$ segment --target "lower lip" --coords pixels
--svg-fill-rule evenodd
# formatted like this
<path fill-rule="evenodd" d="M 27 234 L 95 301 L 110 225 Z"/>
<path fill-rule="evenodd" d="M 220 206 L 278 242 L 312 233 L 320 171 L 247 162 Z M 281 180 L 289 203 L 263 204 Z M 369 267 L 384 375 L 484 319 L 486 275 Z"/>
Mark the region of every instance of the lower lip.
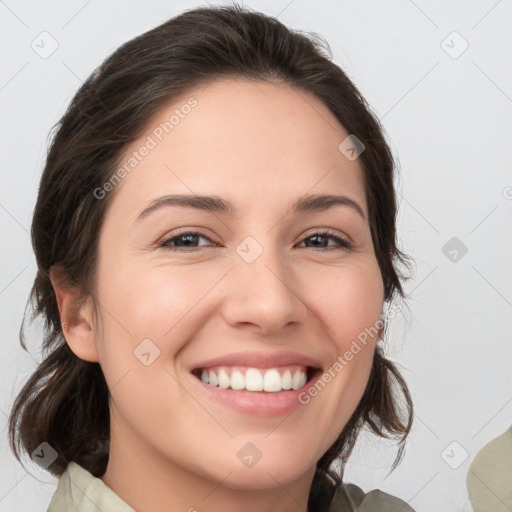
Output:
<path fill-rule="evenodd" d="M 321 372 L 317 371 L 313 376 L 303 387 L 296 390 L 285 390 L 277 392 L 259 392 L 243 390 L 234 390 L 230 388 L 225 389 L 207 384 L 203 382 L 192 374 L 192 377 L 209 396 L 229 407 L 240 412 L 262 416 L 279 416 L 284 414 L 288 414 L 299 407 L 304 406 L 299 400 L 299 396 L 307 390 L 321 376 Z"/>

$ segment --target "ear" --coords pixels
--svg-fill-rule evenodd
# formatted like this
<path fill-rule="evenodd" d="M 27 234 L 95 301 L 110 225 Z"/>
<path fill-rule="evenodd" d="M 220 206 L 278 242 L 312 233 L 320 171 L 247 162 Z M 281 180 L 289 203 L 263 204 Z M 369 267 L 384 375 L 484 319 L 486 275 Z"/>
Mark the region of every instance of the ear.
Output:
<path fill-rule="evenodd" d="M 80 359 L 91 362 L 97 362 L 99 361 L 94 332 L 94 325 L 93 308 L 94 304 L 92 296 L 88 296 L 84 302 L 80 304 L 81 287 L 68 282 L 66 278 L 65 271 L 60 267 L 53 266 L 50 271 L 50 277 L 56 296 L 64 336 L 70 348 Z"/>

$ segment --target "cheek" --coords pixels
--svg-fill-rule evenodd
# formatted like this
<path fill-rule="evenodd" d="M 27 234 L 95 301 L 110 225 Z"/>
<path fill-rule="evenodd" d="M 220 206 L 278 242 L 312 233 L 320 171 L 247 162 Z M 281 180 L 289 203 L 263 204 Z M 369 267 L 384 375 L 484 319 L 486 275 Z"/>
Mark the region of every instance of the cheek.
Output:
<path fill-rule="evenodd" d="M 315 305 L 315 313 L 328 329 L 328 336 L 335 350 L 323 374 L 322 380 L 311 394 L 323 394 L 324 387 L 330 389 L 323 398 L 329 402 L 327 410 L 331 411 L 333 418 L 333 433 L 346 422 L 362 396 L 370 375 L 376 344 L 379 339 L 382 326 L 380 318 L 383 304 L 383 284 L 378 264 L 374 259 L 363 265 L 348 265 L 339 270 L 335 278 L 328 280 L 318 276 L 316 292 L 311 299 L 311 304 Z"/>
<path fill-rule="evenodd" d="M 102 276 L 97 290 L 102 318 L 99 352 L 102 370 L 116 405 L 114 409 L 140 433 L 166 423 L 172 415 L 172 411 L 181 410 L 183 398 L 173 377 L 173 367 L 169 362 L 193 334 L 190 330 L 190 323 L 187 314 L 206 292 L 191 282 L 191 271 L 171 270 L 146 271 L 137 270 L 126 263 L 112 265 L 106 258 L 98 268 L 98 275 Z M 145 421 L 148 416 L 155 419 L 150 427 Z M 205 282 L 206 290 L 213 285 Z"/>
<path fill-rule="evenodd" d="M 104 258 L 98 269 L 99 281 L 98 296 L 101 300 L 104 329 L 104 336 L 112 341 L 112 351 L 120 349 L 133 358 L 133 350 L 145 339 L 151 339 L 161 351 L 172 353 L 178 351 L 187 340 L 193 338 L 195 329 L 200 330 L 202 323 L 198 321 L 191 324 L 191 318 L 208 316 L 209 301 L 208 292 L 214 288 L 225 275 L 226 266 L 209 263 L 177 266 L 163 265 L 148 268 L 126 258 L 116 262 Z M 374 258 L 369 257 L 341 265 L 315 265 L 314 271 L 308 271 L 307 265 L 296 272 L 292 289 L 308 307 L 313 315 L 307 322 L 317 323 L 316 330 L 321 329 L 330 340 L 331 350 L 333 343 L 339 355 L 350 349 L 353 340 L 367 338 L 368 346 L 377 341 L 374 327 L 382 310 L 383 286 L 378 264 Z"/>
<path fill-rule="evenodd" d="M 381 275 L 376 261 L 369 257 L 367 262 L 363 262 L 342 267 L 335 273 L 331 271 L 329 276 L 316 275 L 316 291 L 310 302 L 315 305 L 317 314 L 324 320 L 328 327 L 339 353 L 347 351 L 354 340 L 367 341 L 369 346 L 377 341 L 380 324 L 379 320 L 383 305 L 383 285 Z"/>
<path fill-rule="evenodd" d="M 164 266 L 149 268 L 143 265 L 138 266 L 136 261 L 114 264 L 105 258 L 98 270 L 98 274 L 104 277 L 99 281 L 98 292 L 102 310 L 104 347 L 109 352 L 105 356 L 111 359 L 115 353 L 123 356 L 127 363 L 132 363 L 133 353 L 144 340 L 150 339 L 162 354 L 173 354 L 180 350 L 187 340 L 194 336 L 194 328 L 200 329 L 202 322 L 191 322 L 195 317 L 203 315 L 208 292 L 224 275 L 225 269 L 191 265 L 178 267 Z"/>

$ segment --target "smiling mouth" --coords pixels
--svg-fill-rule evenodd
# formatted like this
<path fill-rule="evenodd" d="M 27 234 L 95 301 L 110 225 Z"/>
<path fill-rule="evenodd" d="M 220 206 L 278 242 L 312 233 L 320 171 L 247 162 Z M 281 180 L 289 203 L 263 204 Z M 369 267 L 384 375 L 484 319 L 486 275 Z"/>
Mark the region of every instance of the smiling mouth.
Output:
<path fill-rule="evenodd" d="M 193 375 L 205 384 L 222 389 L 230 389 L 236 391 L 248 391 L 274 393 L 282 391 L 297 390 L 305 386 L 321 370 L 310 366 L 294 365 L 267 368 L 260 368 L 236 366 L 219 366 L 207 368 L 197 368 L 192 371 Z"/>

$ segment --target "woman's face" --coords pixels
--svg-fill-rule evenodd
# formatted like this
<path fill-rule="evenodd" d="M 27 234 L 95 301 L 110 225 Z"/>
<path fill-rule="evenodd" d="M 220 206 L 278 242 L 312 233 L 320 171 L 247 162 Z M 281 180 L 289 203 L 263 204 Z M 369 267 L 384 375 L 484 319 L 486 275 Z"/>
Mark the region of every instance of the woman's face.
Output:
<path fill-rule="evenodd" d="M 361 398 L 369 376 L 377 336 L 372 335 L 383 306 L 383 285 L 370 234 L 363 171 L 358 159 L 349 159 L 337 148 L 349 135 L 319 99 L 287 86 L 225 78 L 187 92 L 157 113 L 145 132 L 127 151 L 119 167 L 126 165 L 98 196 L 114 193 L 100 234 L 95 296 L 102 318 L 95 327 L 97 356 L 111 392 L 111 446 L 124 447 L 123 462 L 136 462 L 140 468 L 179 468 L 232 487 L 255 488 L 284 484 L 314 470 L 315 464 L 341 432 Z M 344 196 L 349 199 L 320 208 L 307 199 L 319 195 Z M 172 203 L 170 197 L 180 195 L 199 206 Z M 215 196 L 216 200 L 199 200 L 199 196 Z M 354 245 L 349 249 L 343 245 L 343 239 Z M 234 210 L 219 207 L 229 202 Z"/>

